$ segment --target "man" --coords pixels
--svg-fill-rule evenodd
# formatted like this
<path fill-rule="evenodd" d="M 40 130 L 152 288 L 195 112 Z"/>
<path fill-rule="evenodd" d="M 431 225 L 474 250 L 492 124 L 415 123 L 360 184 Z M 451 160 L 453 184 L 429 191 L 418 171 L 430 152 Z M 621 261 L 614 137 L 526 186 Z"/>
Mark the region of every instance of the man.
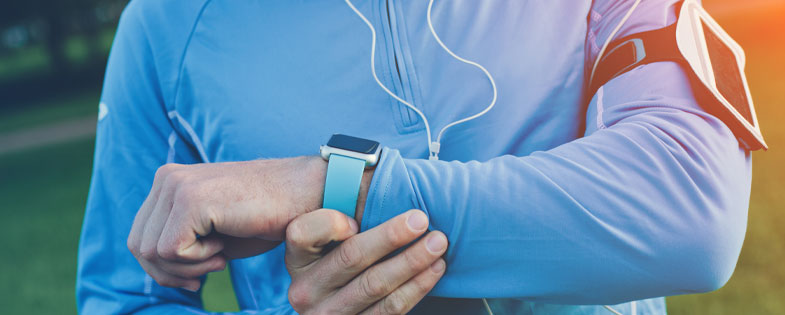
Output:
<path fill-rule="evenodd" d="M 750 185 L 750 156 L 726 126 L 697 103 L 683 68 L 673 62 L 659 62 L 639 67 L 608 82 L 592 95 L 587 95 L 586 74 L 606 39 L 629 9 L 632 1 L 443 1 L 433 5 L 433 25 L 444 43 L 456 52 L 485 66 L 498 84 L 498 104 L 484 116 L 446 131 L 437 161 L 429 160 L 423 119 L 382 91 L 371 77 L 369 31 L 343 1 L 293 2 L 134 0 L 123 14 L 110 58 L 102 101 L 108 113 L 99 121 L 94 173 L 81 242 L 77 291 L 80 311 L 87 313 L 200 313 L 200 276 L 229 264 L 240 307 L 250 314 L 408 312 L 422 298 L 414 312 L 484 313 L 483 297 L 495 313 L 608 313 L 603 303 L 622 313 L 664 314 L 664 296 L 715 290 L 731 276 L 743 241 Z M 378 30 L 376 69 L 382 83 L 423 112 L 435 130 L 486 108 L 493 91 L 480 71 L 450 58 L 428 32 L 425 1 L 357 1 L 356 6 Z M 377 140 L 384 146 L 377 166 L 364 172 L 354 221 L 321 205 L 327 162 L 314 155 L 334 132 Z M 615 37 L 663 27 L 675 21 L 675 1 L 643 1 Z M 344 241 L 330 251 L 324 250 L 331 241 Z"/>

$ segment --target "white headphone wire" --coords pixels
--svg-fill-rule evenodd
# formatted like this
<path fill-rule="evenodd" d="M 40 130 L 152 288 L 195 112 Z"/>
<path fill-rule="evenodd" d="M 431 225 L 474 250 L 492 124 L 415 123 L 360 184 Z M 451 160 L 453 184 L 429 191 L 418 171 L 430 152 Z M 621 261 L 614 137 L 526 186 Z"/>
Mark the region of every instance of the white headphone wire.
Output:
<path fill-rule="evenodd" d="M 603 307 L 607 309 L 609 311 L 615 314 L 616 315 L 623 315 L 623 314 L 607 305 L 603 305 Z"/>
<path fill-rule="evenodd" d="M 494 78 L 485 67 L 476 62 L 465 59 L 459 56 L 453 52 L 445 45 L 437 34 L 433 26 L 431 15 L 432 7 L 435 0 L 430 0 L 428 5 L 427 14 L 427 20 L 428 26 L 434 38 L 443 49 L 455 59 L 478 68 L 484 73 L 492 86 L 493 96 L 490 104 L 482 111 L 474 115 L 452 122 L 441 129 L 436 138 L 436 144 L 440 143 L 441 138 L 444 132 L 449 128 L 454 126 L 477 118 L 482 116 L 492 109 L 496 104 L 498 93 L 496 84 Z"/>
<path fill-rule="evenodd" d="M 460 61 L 474 66 L 482 70 L 490 82 L 493 90 L 493 97 L 491 103 L 482 111 L 476 114 L 451 123 L 442 128 L 434 142 L 431 134 L 429 123 L 424 113 L 405 100 L 400 97 L 387 88 L 379 79 L 375 70 L 375 57 L 376 35 L 375 29 L 368 19 L 356 8 L 350 0 L 345 0 L 346 4 L 361 18 L 371 31 L 372 35 L 371 60 L 371 68 L 373 77 L 376 82 L 387 94 L 414 111 L 420 116 L 424 123 L 428 140 L 429 159 L 434 160 L 438 160 L 438 154 L 440 150 L 440 141 L 445 130 L 458 124 L 466 122 L 477 118 L 485 114 L 494 107 L 497 99 L 497 88 L 493 78 L 486 68 L 476 62 L 465 59 L 457 55 L 446 46 L 438 36 L 434 29 L 432 24 L 431 13 L 433 0 L 430 0 L 427 11 L 427 21 L 431 33 L 441 47 L 450 55 L 454 58 Z"/>
<path fill-rule="evenodd" d="M 424 114 L 418 109 L 405 100 L 398 96 L 387 88 L 379 79 L 376 73 L 375 66 L 375 57 L 376 35 L 375 29 L 368 19 L 354 6 L 350 0 L 345 0 L 346 4 L 361 18 L 371 31 L 372 35 L 371 56 L 371 68 L 373 77 L 378 85 L 388 94 L 399 102 L 405 105 L 417 113 L 422 119 L 426 129 L 426 134 L 428 138 L 429 148 L 429 154 L 431 151 L 431 134 L 428 121 Z"/>

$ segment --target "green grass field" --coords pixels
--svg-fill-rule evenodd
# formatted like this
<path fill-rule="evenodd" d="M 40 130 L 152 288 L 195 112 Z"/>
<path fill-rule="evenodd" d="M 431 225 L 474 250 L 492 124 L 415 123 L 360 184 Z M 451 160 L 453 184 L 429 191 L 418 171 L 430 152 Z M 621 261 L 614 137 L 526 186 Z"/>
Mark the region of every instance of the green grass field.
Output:
<path fill-rule="evenodd" d="M 4 113 L 0 118 L 0 133 L 6 133 L 28 128 L 39 126 L 70 119 L 79 118 L 91 115 L 96 115 L 99 101 L 99 94 L 92 90 L 88 90 L 75 93 L 66 97 L 49 97 L 42 101 L 26 105 L 24 110 L 14 110 Z M 57 104 L 53 106 L 50 104 Z"/>
<path fill-rule="evenodd" d="M 0 156 L 0 211 L 5 223 L 0 231 L 3 253 L 0 264 L 0 307 L 3 314 L 48 314 L 75 313 L 74 291 L 78 240 L 92 165 L 93 138 L 4 156 Z M 230 310 L 237 309 L 228 275 L 224 272 L 210 275 L 205 291 L 205 305 L 209 310 Z"/>
<path fill-rule="evenodd" d="M 8 314 L 58 314 L 75 312 L 74 286 L 78 240 L 91 170 L 93 139 L 84 139 L 69 143 L 0 156 L 0 213 L 4 223 L 0 233 L 0 246 L 3 252 L 0 263 L 0 312 Z M 761 16 L 744 16 L 720 21 L 747 50 L 747 71 L 762 128 L 771 149 L 767 152 L 754 153 L 753 188 L 746 241 L 735 274 L 726 286 L 712 293 L 667 298 L 669 314 L 785 314 L 785 227 L 785 159 L 785 106 L 785 20 L 781 19 L 785 12 L 781 10 Z M 96 112 L 97 93 L 69 96 L 69 101 L 48 107 L 57 109 L 51 111 L 36 107 L 30 112 L 22 112 L 0 118 L 0 132 Z M 204 294 L 206 308 L 213 310 L 237 310 L 226 272 L 210 275 Z"/>

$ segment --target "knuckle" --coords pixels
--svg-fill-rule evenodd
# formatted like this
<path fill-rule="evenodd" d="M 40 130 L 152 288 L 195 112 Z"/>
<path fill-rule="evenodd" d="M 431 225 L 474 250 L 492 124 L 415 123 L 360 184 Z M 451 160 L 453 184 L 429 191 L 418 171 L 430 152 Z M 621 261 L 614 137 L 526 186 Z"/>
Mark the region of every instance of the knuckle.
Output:
<path fill-rule="evenodd" d="M 126 245 L 128 249 L 134 256 L 138 256 L 139 254 L 138 246 L 137 246 L 135 241 L 131 238 L 129 237 L 127 240 L 127 241 Z"/>
<path fill-rule="evenodd" d="M 405 226 L 399 227 L 400 226 L 390 225 L 385 231 L 385 236 L 388 240 L 389 243 L 396 247 L 402 246 L 409 242 L 410 240 L 407 234 L 408 230 Z"/>
<path fill-rule="evenodd" d="M 417 270 L 422 270 L 430 265 L 430 262 L 435 259 L 429 259 L 431 255 L 422 252 L 414 251 L 414 246 L 413 246 L 407 250 L 403 253 L 403 257 L 406 263 L 406 267 Z"/>
<path fill-rule="evenodd" d="M 362 268 L 362 254 L 358 245 L 354 239 L 350 239 L 339 246 L 338 253 L 338 257 L 340 261 L 344 268 L 351 270 L 357 270 Z"/>
<path fill-rule="evenodd" d="M 439 276 L 433 275 L 427 277 L 416 277 L 413 279 L 413 283 L 416 289 L 418 295 L 424 295 L 432 289 L 438 279 Z"/>
<path fill-rule="evenodd" d="M 288 298 L 291 305 L 296 312 L 301 312 L 309 307 L 311 303 L 311 299 L 309 290 L 307 290 L 307 286 L 302 284 L 301 282 L 293 282 L 289 289 L 288 294 Z"/>
<path fill-rule="evenodd" d="M 188 182 L 188 174 L 186 171 L 178 170 L 168 171 L 164 181 L 164 187 L 175 187 L 179 186 L 184 183 Z"/>
<path fill-rule="evenodd" d="M 296 220 L 289 224 L 286 230 L 286 241 L 294 247 L 301 248 L 306 246 L 306 242 L 305 237 L 306 235 L 301 222 Z"/>
<path fill-rule="evenodd" d="M 348 229 L 349 231 L 349 226 L 345 215 L 336 211 L 330 211 L 329 214 L 330 225 L 332 229 L 339 234 L 343 235 Z"/>
<path fill-rule="evenodd" d="M 179 258 L 182 258 L 178 254 L 176 250 L 175 250 L 171 247 L 166 245 L 162 246 L 162 245 L 159 241 L 159 244 L 156 249 L 156 252 L 157 256 L 165 260 L 175 260 Z"/>
<path fill-rule="evenodd" d="M 398 294 L 393 294 L 385 298 L 382 302 L 381 309 L 384 314 L 405 314 L 408 304 L 404 297 Z"/>
<path fill-rule="evenodd" d="M 390 286 L 388 282 L 384 281 L 378 277 L 376 273 L 368 272 L 362 278 L 360 282 L 360 288 L 363 295 L 372 299 L 377 299 L 385 296 L 389 291 Z"/>
<path fill-rule="evenodd" d="M 143 259 L 148 261 L 152 261 L 156 260 L 157 256 L 157 250 L 153 248 L 142 248 L 139 252 L 139 256 Z"/>
<path fill-rule="evenodd" d="M 155 180 L 159 180 L 166 177 L 167 174 L 171 171 L 171 167 L 170 164 L 164 164 L 157 169 L 154 176 Z"/>
<path fill-rule="evenodd" d="M 173 163 L 169 163 L 161 166 L 157 169 L 155 174 L 155 178 L 158 179 L 166 178 L 166 177 L 177 169 L 179 169 L 181 165 Z"/>

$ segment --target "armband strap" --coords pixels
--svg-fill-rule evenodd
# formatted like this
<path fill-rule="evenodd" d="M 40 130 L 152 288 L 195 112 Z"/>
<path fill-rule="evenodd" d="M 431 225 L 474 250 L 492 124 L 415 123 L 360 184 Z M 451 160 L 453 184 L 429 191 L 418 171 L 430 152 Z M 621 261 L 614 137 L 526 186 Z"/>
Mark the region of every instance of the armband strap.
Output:
<path fill-rule="evenodd" d="M 599 62 L 589 85 L 590 97 L 594 95 L 600 87 L 612 79 L 637 67 L 646 64 L 664 61 L 671 61 L 686 65 L 686 61 L 680 53 L 676 39 L 676 23 L 666 27 L 630 35 L 615 41 L 609 45 L 607 52 Z"/>

